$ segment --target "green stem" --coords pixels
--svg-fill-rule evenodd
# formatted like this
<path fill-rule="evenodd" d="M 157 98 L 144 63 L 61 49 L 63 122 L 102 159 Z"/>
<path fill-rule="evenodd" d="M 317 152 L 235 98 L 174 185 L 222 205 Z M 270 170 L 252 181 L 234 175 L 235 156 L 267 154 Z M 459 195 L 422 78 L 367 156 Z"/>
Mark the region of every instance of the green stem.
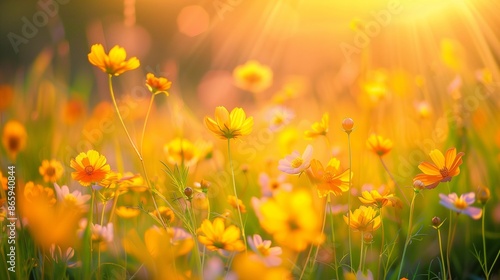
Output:
<path fill-rule="evenodd" d="M 196 214 L 192 203 L 190 203 L 191 212 L 193 225 L 193 233 L 195 244 L 195 249 L 194 247 L 195 253 L 195 257 L 197 260 L 197 264 L 199 267 L 200 278 L 203 278 L 203 266 L 199 252 L 199 246 L 198 239 L 196 235 L 197 223 Z"/>
<path fill-rule="evenodd" d="M 364 251 L 364 233 L 365 232 L 361 231 L 361 241 L 360 258 L 358 270 L 359 271 L 363 272 L 363 267 Z"/>
<path fill-rule="evenodd" d="M 348 140 L 348 146 L 349 168 L 349 180 L 348 201 L 348 237 L 349 255 L 351 272 L 354 272 L 353 266 L 352 253 L 352 249 L 351 228 L 351 202 L 352 172 L 352 156 L 351 149 L 350 132 L 347 132 Z"/>
<path fill-rule="evenodd" d="M 449 209 L 449 221 L 447 241 L 447 247 L 446 252 L 447 262 L 448 278 L 451 279 L 451 274 L 450 257 L 450 253 L 452 234 L 452 211 L 453 210 Z M 451 193 L 451 189 L 449 181 L 447 184 L 449 192 L 448 191 L 449 195 Z"/>
<path fill-rule="evenodd" d="M 401 279 L 401 275 L 404 264 L 406 252 L 411 239 L 412 233 L 413 214 L 414 210 L 414 204 L 417 192 L 415 190 L 410 205 L 410 213 L 408 227 L 408 231 L 406 240 L 404 245 L 403 254 L 401 258 L 401 262 L 397 279 Z"/>
<path fill-rule="evenodd" d="M 381 224 L 381 247 L 379 257 L 377 275 L 377 279 L 380 274 L 382 260 L 384 249 L 385 236 L 383 219 L 382 214 L 382 207 L 380 207 L 379 209 L 381 220 L 380 218 Z M 385 278 L 386 277 L 382 278 L 385 279 Z"/>
<path fill-rule="evenodd" d="M 444 260 L 445 260 L 444 257 L 442 247 L 442 240 L 440 230 L 441 229 L 437 228 L 438 233 L 439 249 L 440 247 L 441 263 L 443 276 L 443 280 L 446 280 L 446 270 Z"/>
<path fill-rule="evenodd" d="M 482 211 L 482 233 L 483 249 L 483 253 L 484 261 L 483 265 L 485 274 L 486 280 L 489 280 L 489 276 L 487 262 L 486 244 L 485 237 L 485 204 L 483 204 Z"/>
<path fill-rule="evenodd" d="M 394 178 L 391 172 L 390 172 L 383 159 L 382 156 L 379 156 L 379 158 L 385 170 L 389 176 L 396 186 L 403 196 L 404 199 L 407 205 L 408 205 L 409 202 L 405 194 L 402 189 Z"/>
<path fill-rule="evenodd" d="M 327 211 L 328 203 L 329 202 L 325 201 L 325 204 L 323 216 L 323 220 L 322 224 L 321 233 L 324 233 L 326 222 Z M 312 266 L 314 266 L 316 262 L 319 251 L 320 245 L 319 243 L 316 247 L 315 257 L 314 255 L 314 257 Z M 329 200 L 330 198 L 330 194 L 329 194 L 327 199 Z"/>
<path fill-rule="evenodd" d="M 337 257 L 336 246 L 336 238 L 335 234 L 333 217 L 333 213 L 330 213 L 329 217 L 330 219 L 330 223 L 332 238 L 332 244 L 334 256 L 334 263 L 335 267 L 336 279 L 341 279 L 339 278 L 338 267 L 339 269 L 336 255 Z M 328 199 L 328 203 L 330 210 L 332 206 L 331 195 L 332 194 L 329 194 Z"/>
<path fill-rule="evenodd" d="M 299 279 L 300 280 L 302 279 L 306 269 L 312 252 L 313 246 L 314 245 L 310 245 L 310 248 L 305 262 L 302 270 Z"/>
<path fill-rule="evenodd" d="M 143 155 L 144 138 L 147 124 L 149 117 L 150 113 L 153 103 L 155 95 L 156 94 L 152 94 L 151 97 L 148 109 L 146 114 L 144 123 L 143 128 L 141 135 L 140 150 L 141 155 Z"/>
<path fill-rule="evenodd" d="M 236 199 L 238 205 L 239 201 L 239 200 L 237 192 L 236 187 L 235 177 L 233 164 L 231 154 L 230 143 L 230 139 L 228 139 L 228 157 L 231 171 L 233 188 L 233 189 Z M 242 236 L 245 246 L 245 252 L 247 252 L 247 243 L 245 231 L 245 227 L 243 221 L 240 208 L 239 205 L 236 206 L 240 223 L 241 232 Z"/>

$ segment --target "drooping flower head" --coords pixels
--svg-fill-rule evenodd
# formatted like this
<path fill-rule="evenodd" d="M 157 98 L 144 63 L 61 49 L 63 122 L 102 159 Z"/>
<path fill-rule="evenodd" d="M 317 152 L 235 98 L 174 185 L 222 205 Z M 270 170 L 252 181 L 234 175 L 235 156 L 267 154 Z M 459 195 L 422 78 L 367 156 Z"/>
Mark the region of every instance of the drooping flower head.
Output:
<path fill-rule="evenodd" d="M 379 156 L 382 156 L 390 152 L 393 146 L 393 142 L 389 139 L 385 139 L 381 136 L 379 135 L 373 134 L 368 138 L 367 142 L 367 146 L 368 148 Z"/>
<path fill-rule="evenodd" d="M 234 81 L 236 86 L 244 90 L 256 93 L 260 92 L 268 88 L 272 83 L 273 75 L 272 71 L 269 67 L 265 66 L 254 60 L 251 60 L 243 65 L 238 66 L 234 69 L 233 74 Z"/>
<path fill-rule="evenodd" d="M 283 172 L 290 174 L 299 174 L 309 167 L 312 157 L 313 149 L 311 145 L 308 145 L 305 150 L 301 156 L 297 151 L 292 152 L 292 154 L 288 155 L 283 159 L 279 161 L 278 169 Z"/>
<path fill-rule="evenodd" d="M 169 95 L 170 94 L 166 91 L 170 89 L 172 82 L 167 79 L 168 78 L 161 77 L 157 77 L 153 74 L 152 73 L 148 73 L 146 77 L 146 85 L 151 93 L 156 94 L 165 93 L 168 97 Z"/>
<path fill-rule="evenodd" d="M 305 136 L 308 138 L 314 138 L 320 136 L 324 136 L 327 134 L 329 126 L 329 115 L 328 113 L 324 113 L 320 122 L 317 122 L 313 123 L 310 130 L 305 131 Z"/>
<path fill-rule="evenodd" d="M 227 109 L 222 106 L 218 106 L 215 110 L 215 120 L 209 117 L 205 117 L 204 122 L 205 122 L 205 126 L 217 136 L 222 139 L 228 139 L 237 138 L 248 135 L 252 132 L 253 126 L 253 117 L 246 117 L 245 111 L 241 108 L 235 108 L 229 113 Z"/>
<path fill-rule="evenodd" d="M 317 185 L 318 193 L 319 197 L 325 197 L 328 193 L 332 193 L 336 196 L 341 194 L 349 190 L 349 169 L 342 171 L 340 169 L 340 161 L 335 158 L 331 158 L 327 165 L 325 169 L 321 163 L 315 159 L 311 161 L 311 171 L 313 178 L 318 182 Z"/>
<path fill-rule="evenodd" d="M 457 154 L 456 148 L 451 148 L 447 150 L 444 156 L 440 151 L 436 149 L 431 151 L 429 155 L 434 163 L 422 162 L 418 167 L 423 173 L 415 176 L 414 181 L 418 180 L 422 182 L 426 189 L 432 189 L 436 187 L 440 182 L 446 182 L 450 181 L 453 177 L 459 175 L 460 171 L 459 167 L 462 163 L 462 156 L 464 155 L 463 151 Z"/>
<path fill-rule="evenodd" d="M 440 204 L 451 210 L 456 212 L 460 214 L 461 213 L 465 214 L 477 220 L 477 219 L 481 218 L 482 210 L 479 208 L 471 206 L 475 201 L 475 192 L 470 192 L 461 195 L 459 198 L 456 193 L 452 193 L 448 195 L 443 194 L 439 194 L 440 200 Z"/>
<path fill-rule="evenodd" d="M 207 247 L 211 251 L 221 250 L 232 251 L 242 251 L 246 248 L 243 242 L 240 238 L 241 236 L 240 229 L 233 225 L 231 225 L 226 228 L 223 218 L 216 218 L 213 223 L 206 219 L 202 222 L 201 227 L 197 230 L 198 236 L 198 240 Z"/>
<path fill-rule="evenodd" d="M 101 44 L 95 44 L 91 47 L 91 51 L 88 55 L 89 62 L 95 66 L 101 69 L 102 71 L 111 75 L 117 76 L 127 71 L 137 69 L 140 65 L 139 61 L 135 56 L 126 61 L 126 53 L 125 49 L 119 46 L 115 46 L 110 50 L 108 55 L 105 53 L 104 48 Z"/>
<path fill-rule="evenodd" d="M 362 203 L 372 205 L 378 207 L 376 208 L 381 208 L 387 206 L 397 207 L 401 208 L 402 206 L 401 201 L 396 197 L 387 189 L 385 189 L 381 194 L 378 190 L 364 191 L 362 192 L 362 196 L 358 198 Z"/>
<path fill-rule="evenodd" d="M 98 183 L 102 181 L 110 171 L 110 166 L 105 162 L 107 161 L 105 156 L 100 154 L 94 150 L 90 150 L 85 153 L 80 153 L 76 158 L 71 160 L 70 165 L 76 171 L 71 174 L 73 179 L 79 182 L 83 186 L 88 186 L 92 183 Z"/>
<path fill-rule="evenodd" d="M 44 160 L 43 159 L 42 164 L 39 168 L 39 172 L 41 176 L 42 175 L 45 182 L 51 182 L 53 183 L 57 181 L 62 175 L 64 170 L 62 165 L 59 161 L 52 159 L 54 160 Z"/>
<path fill-rule="evenodd" d="M 3 129 L 2 143 L 8 155 L 11 159 L 15 159 L 18 153 L 24 149 L 26 145 L 27 133 L 25 128 L 19 121 L 9 120 L 5 125 Z"/>
<path fill-rule="evenodd" d="M 345 222 L 350 226 L 352 230 L 356 231 L 367 232 L 371 232 L 377 230 L 381 225 L 381 220 L 380 215 L 377 215 L 377 211 L 372 207 L 360 206 L 359 208 L 354 210 L 354 214 L 351 210 L 350 214 L 351 216 L 349 225 L 349 217 L 346 215 L 343 217 Z"/>
<path fill-rule="evenodd" d="M 239 207 L 239 211 L 242 213 L 246 213 L 246 208 L 241 199 L 236 198 L 236 196 L 230 195 L 228 195 L 227 200 L 227 201 L 234 209 L 238 209 Z"/>

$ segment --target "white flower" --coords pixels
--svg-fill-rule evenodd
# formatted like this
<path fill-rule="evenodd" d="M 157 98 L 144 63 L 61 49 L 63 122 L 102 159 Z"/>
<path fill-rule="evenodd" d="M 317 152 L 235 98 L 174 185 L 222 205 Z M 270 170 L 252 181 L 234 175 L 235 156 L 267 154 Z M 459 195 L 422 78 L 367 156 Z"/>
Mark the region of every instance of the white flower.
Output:
<path fill-rule="evenodd" d="M 89 195 L 82 195 L 80 191 L 76 190 L 70 193 L 69 188 L 65 185 L 61 187 L 60 188 L 58 184 L 54 183 L 54 189 L 55 189 L 58 201 L 65 203 L 72 204 L 76 206 L 80 207 L 84 210 L 88 209 L 88 205 L 86 205 L 86 202 L 92 197 Z"/>
<path fill-rule="evenodd" d="M 311 145 L 308 145 L 305 150 L 302 156 L 296 151 L 292 152 L 292 154 L 288 155 L 283 159 L 280 159 L 278 169 L 283 172 L 290 174 L 299 174 L 309 167 L 312 157 L 313 149 Z"/>

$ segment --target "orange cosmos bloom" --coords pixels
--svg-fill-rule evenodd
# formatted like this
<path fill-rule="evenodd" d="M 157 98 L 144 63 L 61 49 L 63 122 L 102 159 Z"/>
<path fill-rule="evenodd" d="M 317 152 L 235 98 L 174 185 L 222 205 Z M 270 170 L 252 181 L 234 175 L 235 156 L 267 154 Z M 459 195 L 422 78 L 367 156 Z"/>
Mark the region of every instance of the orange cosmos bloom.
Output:
<path fill-rule="evenodd" d="M 319 181 L 317 185 L 319 197 L 325 197 L 328 193 L 332 193 L 336 196 L 341 194 L 349 190 L 349 169 L 340 172 L 340 162 L 337 158 L 332 158 L 329 162 L 325 169 L 320 162 L 315 159 L 311 161 L 311 167 L 312 175 L 315 179 Z"/>
<path fill-rule="evenodd" d="M 246 213 L 246 208 L 241 199 L 237 199 L 235 196 L 229 195 L 228 196 L 227 201 L 232 207 L 236 209 L 237 209 L 238 207 L 241 212 L 242 213 Z"/>
<path fill-rule="evenodd" d="M 59 161 L 55 160 L 44 160 L 43 159 L 42 164 L 39 168 L 39 172 L 41 176 L 42 175 L 45 182 L 56 182 L 62 175 L 64 170 L 62 165 Z"/>
<path fill-rule="evenodd" d="M 459 175 L 460 171 L 459 167 L 462 163 L 462 156 L 464 155 L 463 151 L 457 154 L 456 148 L 451 148 L 447 150 L 444 156 L 440 151 L 436 149 L 431 151 L 429 155 L 434 163 L 423 162 L 417 167 L 424 173 L 416 175 L 413 181 L 421 181 L 427 189 L 432 189 L 436 187 L 440 182 L 446 182 L 450 181 L 453 177 Z"/>
<path fill-rule="evenodd" d="M 19 121 L 9 120 L 5 125 L 3 131 L 2 142 L 4 147 L 8 154 L 11 159 L 15 159 L 18 153 L 24 149 L 26 145 L 27 133 L 25 128 Z"/>
<path fill-rule="evenodd" d="M 166 91 L 171 87 L 172 82 L 167 79 L 168 78 L 160 77 L 155 77 L 155 75 L 151 73 L 148 73 L 146 77 L 146 85 L 150 91 L 154 94 L 165 93 L 168 97 L 169 95 L 170 94 Z"/>
<path fill-rule="evenodd" d="M 391 192 L 387 189 L 381 193 L 377 190 L 365 191 L 362 192 L 362 196 L 358 198 L 362 203 L 366 204 L 370 204 L 376 206 L 377 208 L 381 208 L 385 206 L 391 206 L 395 207 L 402 208 L 402 205 L 400 200 L 392 194 L 389 193 Z"/>
<path fill-rule="evenodd" d="M 236 86 L 242 89 L 250 91 L 256 93 L 260 92 L 268 88 L 272 83 L 273 75 L 272 70 L 268 67 L 263 65 L 256 61 L 252 60 L 246 63 L 235 68 L 233 72 L 233 76 Z"/>
<path fill-rule="evenodd" d="M 367 145 L 369 149 L 375 153 L 380 156 L 382 156 L 390 152 L 393 146 L 393 142 L 389 139 L 385 139 L 381 136 L 379 135 L 373 134 L 368 138 L 367 143 Z"/>
<path fill-rule="evenodd" d="M 91 47 L 91 51 L 88 55 L 89 62 L 94 65 L 101 69 L 102 71 L 111 75 L 117 76 L 129 70 L 137 69 L 140 65 L 139 60 L 135 57 L 130 58 L 129 60 L 125 60 L 126 58 L 126 53 L 125 49 L 119 46 L 115 46 L 109 51 L 109 55 L 105 53 L 103 46 L 100 44 L 95 44 Z"/>
<path fill-rule="evenodd" d="M 316 122 L 311 126 L 311 130 L 309 130 L 305 131 L 305 136 L 308 138 L 314 138 L 322 135 L 324 136 L 327 134 L 329 126 L 329 115 L 328 113 L 324 113 L 320 122 Z"/>
<path fill-rule="evenodd" d="M 77 171 L 71 173 L 73 179 L 78 181 L 83 186 L 88 186 L 92 183 L 98 183 L 102 181 L 110 171 L 110 166 L 105 162 L 107 161 L 105 156 L 101 155 L 95 150 L 90 150 L 86 153 L 80 153 L 76 158 L 71 160 L 70 166 Z"/>
<path fill-rule="evenodd" d="M 215 111 L 215 120 L 209 117 L 205 117 L 205 126 L 217 136 L 222 139 L 226 139 L 237 138 L 241 136 L 245 136 L 250 134 L 252 130 L 253 126 L 253 117 L 247 118 L 245 113 L 242 108 L 235 108 L 229 113 L 227 109 L 222 106 L 218 106 Z"/>

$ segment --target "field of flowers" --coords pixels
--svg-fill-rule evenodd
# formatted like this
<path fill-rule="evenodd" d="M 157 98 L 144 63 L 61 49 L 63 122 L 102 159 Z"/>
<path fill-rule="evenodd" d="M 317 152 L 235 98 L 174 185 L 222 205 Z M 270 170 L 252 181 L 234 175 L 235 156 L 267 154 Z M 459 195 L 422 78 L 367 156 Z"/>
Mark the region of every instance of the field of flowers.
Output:
<path fill-rule="evenodd" d="M 80 10 L 80 1 L 39 1 L 36 11 L 23 18 L 6 36 L 9 44 L 0 73 L 0 223 L 0 279 L 469 279 L 500 279 L 500 127 L 500 37 L 494 32 L 500 25 L 495 13 L 500 7 L 495 1 L 384 1 L 341 3 L 325 1 L 218 1 L 119 1 L 118 9 L 103 3 L 106 14 L 85 25 L 84 45 L 76 45 L 66 9 Z M 48 30 L 53 41 L 45 44 L 35 40 Z M 166 38 L 156 40 L 164 18 Z"/>

